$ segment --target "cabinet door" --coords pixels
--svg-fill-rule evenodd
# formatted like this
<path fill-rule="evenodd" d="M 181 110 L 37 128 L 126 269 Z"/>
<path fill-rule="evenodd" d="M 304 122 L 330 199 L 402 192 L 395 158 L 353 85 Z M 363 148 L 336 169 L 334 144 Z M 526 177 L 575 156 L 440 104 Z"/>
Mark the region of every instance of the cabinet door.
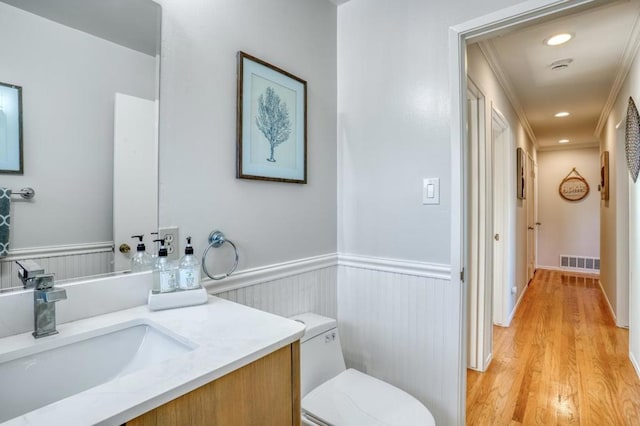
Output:
<path fill-rule="evenodd" d="M 177 426 L 181 425 L 198 426 L 245 426 L 263 425 L 267 426 L 300 425 L 299 368 L 299 343 L 298 341 L 252 363 L 128 422 L 126 426 Z"/>

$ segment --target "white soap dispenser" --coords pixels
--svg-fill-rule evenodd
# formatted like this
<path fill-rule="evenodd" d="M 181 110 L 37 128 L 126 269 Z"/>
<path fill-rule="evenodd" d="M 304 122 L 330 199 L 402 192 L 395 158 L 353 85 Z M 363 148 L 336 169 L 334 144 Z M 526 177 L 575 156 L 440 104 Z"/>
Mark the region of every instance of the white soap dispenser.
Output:
<path fill-rule="evenodd" d="M 154 242 L 160 242 L 160 247 L 153 271 L 153 293 L 165 293 L 175 291 L 177 288 L 177 269 L 175 264 L 167 259 L 168 251 L 164 245 L 165 241 L 162 239 L 154 240 Z"/>
<path fill-rule="evenodd" d="M 153 267 L 153 261 L 150 255 L 146 252 L 146 248 L 143 239 L 144 235 L 135 235 L 130 237 L 139 239 L 135 255 L 131 259 L 131 272 L 139 272 L 151 270 Z"/>
<path fill-rule="evenodd" d="M 200 269 L 201 265 L 199 261 L 194 254 L 194 250 L 191 244 L 191 237 L 187 237 L 187 244 L 185 250 L 185 254 L 181 259 L 179 265 L 179 288 L 182 290 L 192 290 L 200 287 L 200 279 L 201 273 Z"/>

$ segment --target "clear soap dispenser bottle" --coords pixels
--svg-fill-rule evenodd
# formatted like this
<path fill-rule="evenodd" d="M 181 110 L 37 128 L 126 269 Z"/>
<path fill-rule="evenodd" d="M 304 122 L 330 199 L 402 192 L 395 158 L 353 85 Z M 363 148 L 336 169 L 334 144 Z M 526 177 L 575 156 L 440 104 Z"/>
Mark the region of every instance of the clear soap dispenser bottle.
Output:
<path fill-rule="evenodd" d="M 155 240 L 153 242 L 160 242 L 160 247 L 153 271 L 153 293 L 165 293 L 175 291 L 177 288 L 177 270 L 176 265 L 168 260 L 168 252 L 164 244 L 165 243 L 163 239 Z"/>
<path fill-rule="evenodd" d="M 179 286 L 181 290 L 190 290 L 200 288 L 200 263 L 194 254 L 194 250 L 191 244 L 191 237 L 187 237 L 187 244 L 185 250 L 185 254 L 181 259 L 179 265 Z"/>
<path fill-rule="evenodd" d="M 153 261 L 150 255 L 146 252 L 146 248 L 143 239 L 144 235 L 135 235 L 130 237 L 139 239 L 135 255 L 131 259 L 131 272 L 138 272 L 151 270 L 153 266 Z"/>

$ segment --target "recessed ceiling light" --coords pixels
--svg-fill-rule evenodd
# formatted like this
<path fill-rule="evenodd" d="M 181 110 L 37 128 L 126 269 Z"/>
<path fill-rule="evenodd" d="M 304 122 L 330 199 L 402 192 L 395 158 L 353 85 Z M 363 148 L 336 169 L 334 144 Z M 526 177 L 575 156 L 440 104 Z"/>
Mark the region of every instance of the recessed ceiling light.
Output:
<path fill-rule="evenodd" d="M 545 44 L 549 46 L 557 46 L 563 44 L 567 42 L 573 38 L 573 35 L 568 33 L 560 33 L 562 34 L 557 34 L 550 37 L 545 40 L 544 41 Z"/>
<path fill-rule="evenodd" d="M 570 113 L 565 111 L 563 111 L 555 114 L 554 117 L 559 118 L 566 117 L 570 115 Z"/>
<path fill-rule="evenodd" d="M 565 144 L 565 143 L 569 143 L 571 141 L 568 139 L 562 139 L 558 141 L 558 143 Z"/>

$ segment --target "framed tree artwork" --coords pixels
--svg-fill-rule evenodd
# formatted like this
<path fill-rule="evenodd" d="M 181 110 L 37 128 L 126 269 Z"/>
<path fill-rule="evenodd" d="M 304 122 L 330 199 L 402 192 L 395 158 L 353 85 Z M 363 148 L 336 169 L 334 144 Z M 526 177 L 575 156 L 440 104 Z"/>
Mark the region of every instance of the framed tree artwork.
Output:
<path fill-rule="evenodd" d="M 297 183 L 307 184 L 306 81 L 255 57 L 243 52 L 238 52 L 237 103 L 237 178 Z"/>

